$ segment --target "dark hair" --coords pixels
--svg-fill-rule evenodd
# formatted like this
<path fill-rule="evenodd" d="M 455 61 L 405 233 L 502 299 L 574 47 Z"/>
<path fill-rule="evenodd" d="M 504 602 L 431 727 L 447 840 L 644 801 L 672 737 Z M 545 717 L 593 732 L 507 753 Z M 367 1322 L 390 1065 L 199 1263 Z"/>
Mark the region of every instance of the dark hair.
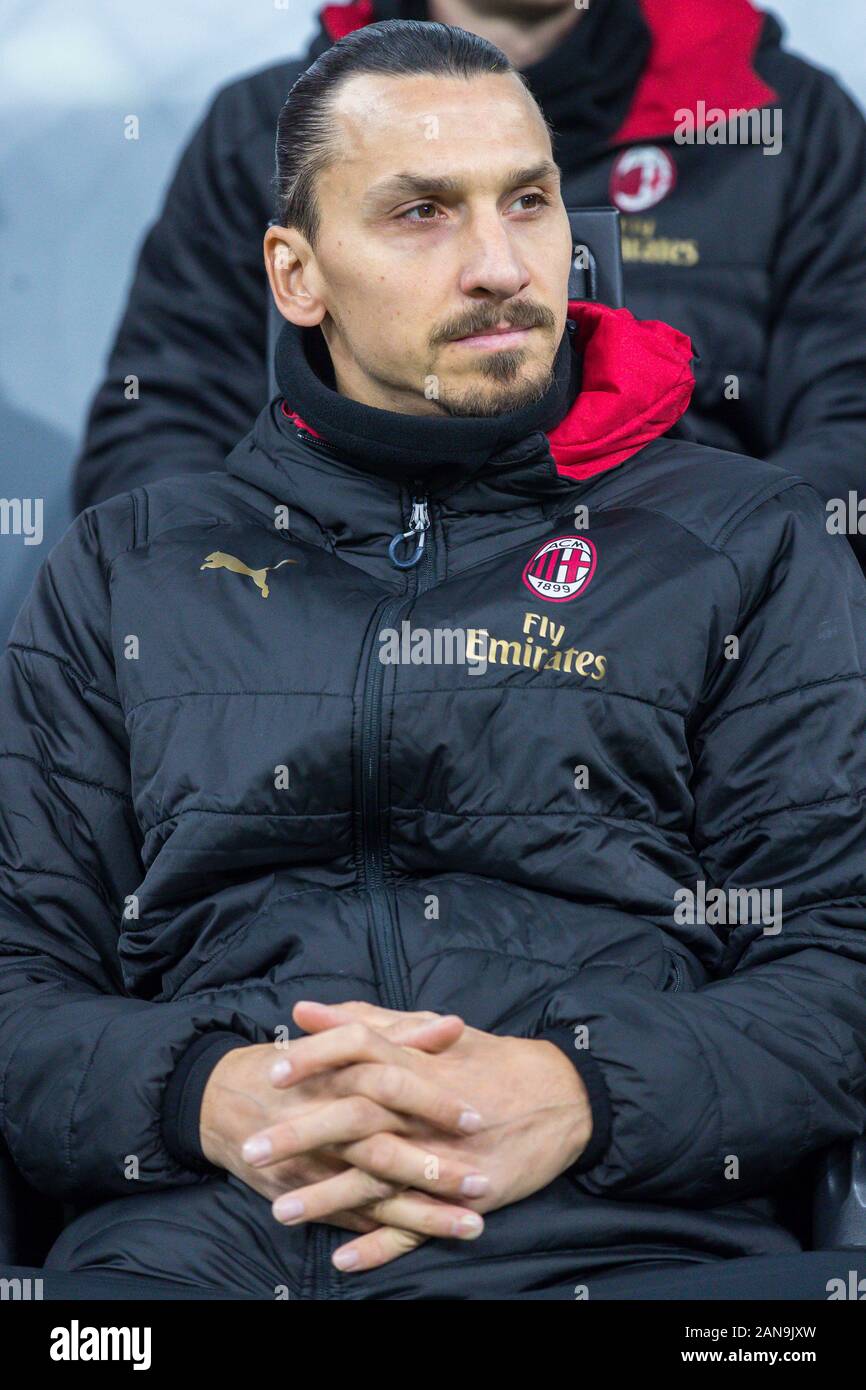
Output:
<path fill-rule="evenodd" d="M 527 82 L 502 51 L 488 41 L 461 28 L 428 21 L 385 20 L 362 27 L 331 45 L 294 83 L 281 110 L 277 126 L 273 188 L 276 220 L 284 226 L 297 228 L 314 249 L 321 224 L 315 186 L 318 174 L 340 156 L 330 118 L 332 104 L 340 84 L 349 78 L 364 73 L 410 76 L 429 74 L 470 78 L 476 75 L 514 73 L 529 91 Z"/>

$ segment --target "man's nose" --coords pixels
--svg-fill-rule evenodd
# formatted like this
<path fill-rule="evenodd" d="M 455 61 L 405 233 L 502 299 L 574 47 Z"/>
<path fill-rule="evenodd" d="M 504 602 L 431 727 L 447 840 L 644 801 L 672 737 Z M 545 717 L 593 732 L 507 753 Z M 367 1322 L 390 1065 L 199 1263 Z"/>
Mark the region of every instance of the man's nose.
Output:
<path fill-rule="evenodd" d="M 515 295 L 524 289 L 530 278 L 525 264 L 517 249 L 514 238 L 498 213 L 475 217 L 467 226 L 464 233 L 460 287 L 463 294 L 471 295 L 483 290 L 505 297 Z"/>

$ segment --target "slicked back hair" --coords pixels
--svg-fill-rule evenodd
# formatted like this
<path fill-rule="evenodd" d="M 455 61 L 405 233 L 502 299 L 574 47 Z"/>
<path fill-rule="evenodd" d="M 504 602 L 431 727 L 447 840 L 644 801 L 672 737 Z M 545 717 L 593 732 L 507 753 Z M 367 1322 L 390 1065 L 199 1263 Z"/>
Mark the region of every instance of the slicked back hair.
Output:
<path fill-rule="evenodd" d="M 298 229 L 314 250 L 320 230 L 320 214 L 316 194 L 317 176 L 340 156 L 331 110 L 340 85 L 350 78 L 364 73 L 409 77 L 428 74 L 470 79 L 477 75 L 513 73 L 530 90 L 523 76 L 494 44 L 463 29 L 434 22 L 411 20 L 388 20 L 368 25 L 342 38 L 324 52 L 293 84 L 278 118 L 275 152 L 276 169 L 273 186 L 276 220 L 283 226 Z"/>

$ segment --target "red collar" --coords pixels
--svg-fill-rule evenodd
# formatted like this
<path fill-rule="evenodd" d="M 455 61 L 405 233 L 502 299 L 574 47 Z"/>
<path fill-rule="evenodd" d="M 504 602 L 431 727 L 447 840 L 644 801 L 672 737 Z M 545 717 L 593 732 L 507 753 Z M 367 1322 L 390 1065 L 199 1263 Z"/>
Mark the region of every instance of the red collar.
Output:
<path fill-rule="evenodd" d="M 559 473 L 579 480 L 617 466 L 671 428 L 687 410 L 695 383 L 691 369 L 692 347 L 689 337 L 661 321 L 637 321 L 629 311 L 581 301 L 569 301 L 568 318 L 576 323 L 575 345 L 583 357 L 581 389 L 566 415 L 547 435 Z M 280 405 L 284 416 L 315 437 L 321 437 L 285 400 Z"/>
<path fill-rule="evenodd" d="M 618 465 L 673 427 L 688 408 L 695 383 L 691 368 L 692 344 L 686 335 L 660 321 L 638 320 L 626 309 L 615 310 L 600 304 L 570 300 L 567 317 L 576 322 L 575 345 L 583 354 L 582 388 L 563 420 L 547 436 L 560 474 L 580 480 Z"/>

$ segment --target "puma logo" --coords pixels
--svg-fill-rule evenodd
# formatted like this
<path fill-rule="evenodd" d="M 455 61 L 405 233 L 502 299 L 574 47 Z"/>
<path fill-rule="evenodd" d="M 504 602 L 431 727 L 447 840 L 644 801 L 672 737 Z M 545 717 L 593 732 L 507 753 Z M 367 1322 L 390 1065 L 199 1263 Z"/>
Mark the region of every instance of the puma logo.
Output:
<path fill-rule="evenodd" d="M 220 551 L 216 551 L 207 556 L 199 570 L 225 568 L 236 573 L 250 577 L 261 592 L 263 598 L 267 598 L 270 591 L 265 575 L 287 564 L 299 563 L 291 558 L 280 561 L 277 565 L 254 569 L 248 566 L 242 561 L 234 556 Z"/>

